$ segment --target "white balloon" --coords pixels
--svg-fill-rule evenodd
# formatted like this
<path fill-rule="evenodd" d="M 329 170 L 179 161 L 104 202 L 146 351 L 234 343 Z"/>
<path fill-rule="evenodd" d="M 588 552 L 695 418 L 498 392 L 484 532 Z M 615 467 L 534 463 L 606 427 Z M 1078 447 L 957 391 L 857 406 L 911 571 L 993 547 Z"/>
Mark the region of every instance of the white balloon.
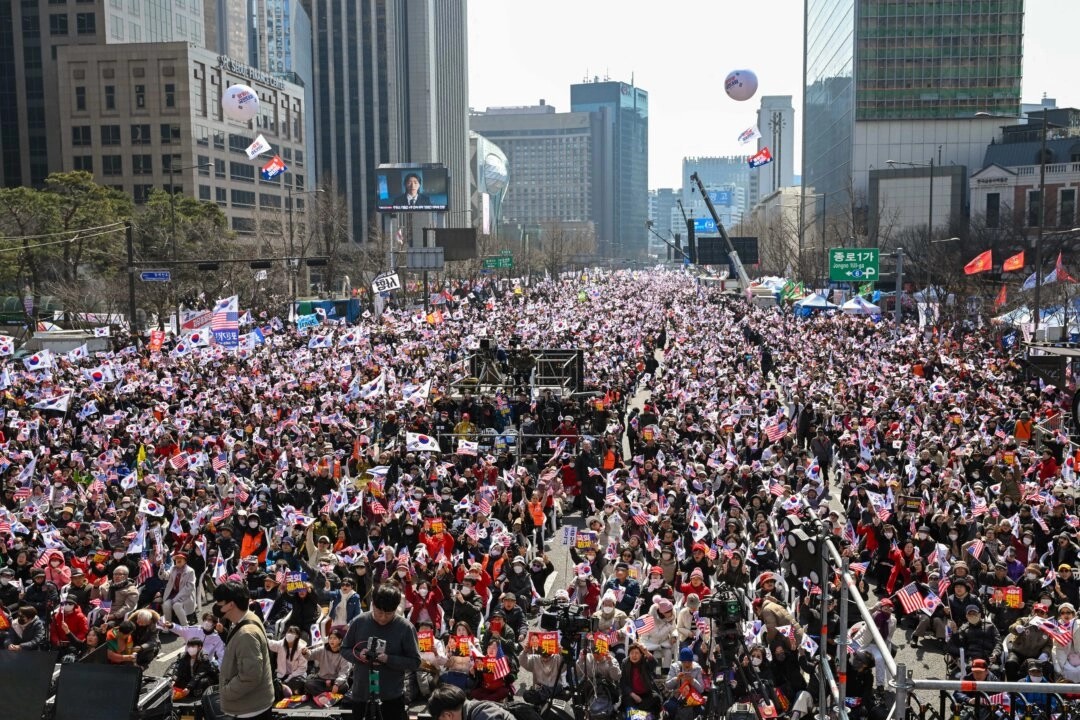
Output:
<path fill-rule="evenodd" d="M 744 69 L 730 71 L 725 80 L 725 90 L 729 97 L 738 101 L 745 101 L 751 98 L 755 94 L 758 87 L 758 80 L 756 75 L 753 71 Z"/>
<path fill-rule="evenodd" d="M 222 108 L 225 115 L 231 119 L 248 122 L 257 115 L 260 105 L 258 95 L 251 87 L 241 84 L 235 84 L 226 89 L 222 97 Z"/>

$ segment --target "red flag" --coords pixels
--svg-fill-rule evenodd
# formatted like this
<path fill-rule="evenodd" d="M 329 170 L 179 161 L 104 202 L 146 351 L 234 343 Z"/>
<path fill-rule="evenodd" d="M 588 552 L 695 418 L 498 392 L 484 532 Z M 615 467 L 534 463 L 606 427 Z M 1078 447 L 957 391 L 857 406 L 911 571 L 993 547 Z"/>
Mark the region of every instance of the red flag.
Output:
<path fill-rule="evenodd" d="M 965 266 L 964 270 L 965 274 L 969 275 L 989 271 L 992 267 L 992 250 L 987 250 L 977 256 Z"/>
<path fill-rule="evenodd" d="M 1005 272 L 1021 270 L 1025 264 L 1024 252 L 1022 249 L 1019 253 L 1006 259 L 1003 264 L 1002 269 Z"/>
<path fill-rule="evenodd" d="M 1003 284 L 1000 290 L 995 299 L 994 304 L 995 309 L 999 308 L 1005 304 L 1007 300 L 1007 295 L 1006 286 L 1007 285 Z"/>
<path fill-rule="evenodd" d="M 1075 283 L 1078 281 L 1066 272 L 1062 263 L 1062 252 L 1060 251 L 1056 262 L 1054 274 L 1055 274 L 1055 282 L 1070 282 Z"/>

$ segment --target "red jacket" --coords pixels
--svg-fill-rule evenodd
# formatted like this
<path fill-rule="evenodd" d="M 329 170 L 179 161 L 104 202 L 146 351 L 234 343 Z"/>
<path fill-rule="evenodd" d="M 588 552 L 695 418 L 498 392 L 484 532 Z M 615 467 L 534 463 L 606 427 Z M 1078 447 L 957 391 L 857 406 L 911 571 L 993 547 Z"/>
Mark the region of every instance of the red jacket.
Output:
<path fill-rule="evenodd" d="M 446 559 L 451 559 L 455 545 L 453 536 L 448 533 L 444 532 L 434 535 L 430 535 L 425 532 L 421 532 L 419 538 L 427 550 L 429 557 L 433 560 L 439 556 L 440 550 L 444 552 Z"/>
<path fill-rule="evenodd" d="M 72 613 L 65 615 L 59 611 L 53 613 L 50 625 L 50 636 L 53 640 L 53 647 L 65 647 L 70 645 L 70 638 L 62 630 L 62 621 L 66 621 L 71 635 L 81 643 L 85 641 L 89 628 L 87 619 L 80 607 L 76 605 Z"/>
<path fill-rule="evenodd" d="M 443 611 L 440 603 L 444 598 L 440 586 L 436 583 L 432 583 L 426 597 L 421 597 L 411 583 L 405 585 L 405 595 L 411 607 L 409 615 L 409 619 L 414 627 L 419 624 L 422 609 L 426 609 L 433 623 L 436 633 L 441 628 Z"/>

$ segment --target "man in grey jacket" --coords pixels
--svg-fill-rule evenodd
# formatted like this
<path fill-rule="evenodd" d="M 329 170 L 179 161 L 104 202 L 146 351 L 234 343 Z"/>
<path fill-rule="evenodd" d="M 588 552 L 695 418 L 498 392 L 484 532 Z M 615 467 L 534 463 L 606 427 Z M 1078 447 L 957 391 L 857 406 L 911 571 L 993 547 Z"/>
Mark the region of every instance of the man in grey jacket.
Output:
<path fill-rule="evenodd" d="M 404 695 L 406 673 L 418 670 L 421 662 L 415 628 L 397 612 L 402 600 L 401 592 L 394 586 L 383 584 L 373 593 L 371 610 L 360 614 L 350 624 L 344 640 L 343 654 L 345 659 L 355 665 L 351 694 L 354 720 L 364 720 L 367 715 L 367 705 L 373 696 L 380 700 L 382 720 L 407 720 L 407 711 Z"/>
<path fill-rule="evenodd" d="M 225 653 L 221 664 L 219 689 L 222 712 L 242 720 L 271 720 L 274 690 L 270 653 L 263 626 L 257 615 L 249 611 L 249 592 L 245 583 L 229 581 L 215 587 L 213 595 L 215 615 L 228 621 L 231 625 L 225 643 Z"/>

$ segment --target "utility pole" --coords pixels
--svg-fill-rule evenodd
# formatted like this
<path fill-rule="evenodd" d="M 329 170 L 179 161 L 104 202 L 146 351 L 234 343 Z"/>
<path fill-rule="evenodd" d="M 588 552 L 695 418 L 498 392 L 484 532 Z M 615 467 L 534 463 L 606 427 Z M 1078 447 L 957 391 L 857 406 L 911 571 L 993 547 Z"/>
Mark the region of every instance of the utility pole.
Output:
<path fill-rule="evenodd" d="M 135 293 L 135 279 L 133 230 L 133 226 L 130 220 L 125 222 L 128 284 L 128 320 L 129 332 L 133 338 L 138 339 L 139 335 L 136 330 L 137 326 L 137 315 Z"/>
<path fill-rule="evenodd" d="M 894 302 L 895 300 L 895 319 L 897 327 L 900 327 L 902 320 L 902 312 L 901 299 L 903 284 L 903 265 L 904 249 L 899 246 L 896 251 L 896 284 Z"/>
<path fill-rule="evenodd" d="M 1046 194 L 1045 181 L 1047 129 L 1047 112 L 1045 107 L 1042 112 L 1041 144 L 1040 155 L 1039 206 L 1039 220 L 1034 250 L 1035 260 L 1034 319 L 1034 335 L 1036 342 L 1040 322 L 1041 306 L 1042 260 L 1041 256 L 1043 235 L 1045 222 Z"/>

